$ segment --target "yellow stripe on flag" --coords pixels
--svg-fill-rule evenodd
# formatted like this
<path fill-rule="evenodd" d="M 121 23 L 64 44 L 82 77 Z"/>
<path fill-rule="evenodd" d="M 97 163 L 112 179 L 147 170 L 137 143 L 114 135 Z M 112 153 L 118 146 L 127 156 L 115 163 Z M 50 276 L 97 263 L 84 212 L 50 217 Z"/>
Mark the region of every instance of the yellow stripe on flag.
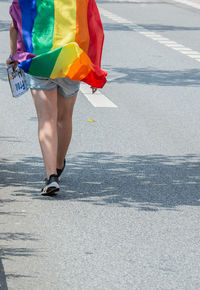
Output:
<path fill-rule="evenodd" d="M 55 10 L 54 19 L 54 26 L 53 45 L 52 50 L 59 47 L 63 46 L 68 43 L 71 42 L 75 41 L 76 33 L 76 1 L 72 0 L 54 0 L 54 12 Z"/>
<path fill-rule="evenodd" d="M 53 70 L 50 76 L 52 79 L 59 77 L 64 77 L 67 75 L 71 65 L 77 58 L 81 55 L 82 51 L 77 44 L 78 43 L 73 42 L 64 46 L 61 51 L 57 59 Z"/>

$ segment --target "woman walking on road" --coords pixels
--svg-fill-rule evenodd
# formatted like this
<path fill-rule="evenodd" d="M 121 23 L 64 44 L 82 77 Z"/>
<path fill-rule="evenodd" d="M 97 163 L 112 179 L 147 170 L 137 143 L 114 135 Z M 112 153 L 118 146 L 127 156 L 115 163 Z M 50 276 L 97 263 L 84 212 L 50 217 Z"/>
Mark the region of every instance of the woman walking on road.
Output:
<path fill-rule="evenodd" d="M 60 0 L 14 0 L 10 8 L 10 14 L 12 18 L 10 30 L 10 55 L 7 61 L 7 65 L 14 63 L 14 65 L 22 68 L 26 74 L 27 84 L 31 91 L 37 114 L 38 120 L 38 135 L 46 171 L 46 177 L 45 184 L 41 191 L 41 195 L 54 195 L 59 189 L 59 178 L 65 167 L 65 157 L 71 140 L 72 132 L 72 119 L 73 111 L 80 85 L 80 80 L 90 85 L 93 93 L 99 88 L 103 87 L 106 81 L 106 73 L 101 68 L 101 60 L 103 41 L 104 38 L 102 25 L 96 4 L 94 0 L 72 0 L 68 1 Z"/>

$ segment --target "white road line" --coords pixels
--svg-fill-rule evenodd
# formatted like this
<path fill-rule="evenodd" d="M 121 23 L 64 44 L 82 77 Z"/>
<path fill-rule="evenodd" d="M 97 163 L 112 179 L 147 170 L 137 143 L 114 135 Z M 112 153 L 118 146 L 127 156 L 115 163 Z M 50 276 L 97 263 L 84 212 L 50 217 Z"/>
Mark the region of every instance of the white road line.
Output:
<path fill-rule="evenodd" d="M 91 88 L 87 85 L 85 84 L 81 84 L 80 90 L 88 100 L 94 107 L 99 107 L 103 108 L 107 107 L 112 108 L 117 108 L 117 106 L 105 96 L 98 90 L 97 91 L 95 94 L 92 94 Z"/>
<path fill-rule="evenodd" d="M 197 9 L 200 9 L 200 4 L 198 3 L 195 2 L 197 1 L 189 0 L 170 0 L 172 1 L 183 4 L 190 6 Z M 117 2 L 122 3 L 124 2 L 129 3 L 127 2 L 132 3 L 137 3 L 141 5 L 142 6 L 147 6 L 148 4 L 148 2 L 144 3 L 141 3 L 141 0 L 107 0 L 107 2 Z M 167 2 L 166 3 L 167 5 Z"/>
<path fill-rule="evenodd" d="M 190 6 L 197 9 L 200 9 L 200 5 L 198 2 L 197 4 L 195 0 L 172 0 L 172 1 L 183 4 Z M 124 2 L 129 3 L 127 2 L 132 3 L 137 3 L 141 5 L 142 6 L 147 6 L 148 4 L 148 2 L 144 3 L 141 2 L 141 0 L 107 0 L 107 2 L 117 2 L 122 3 Z M 168 3 L 166 2 L 165 2 L 166 4 Z"/>
<path fill-rule="evenodd" d="M 195 54 L 197 55 L 189 55 L 191 58 L 198 59 L 196 58 L 200 59 L 200 53 L 199 55 Z"/>
<path fill-rule="evenodd" d="M 118 2 L 121 3 L 125 2 L 128 3 L 126 2 L 133 3 L 137 3 L 141 5 L 141 6 L 145 6 L 149 4 L 147 3 L 142 3 L 141 0 L 106 0 L 106 2 L 112 2 L 110 3 L 114 2 Z"/>
<path fill-rule="evenodd" d="M 102 8 L 99 8 L 101 15 L 110 19 L 115 22 L 122 24 L 122 25 L 127 27 L 133 31 L 137 32 L 142 35 L 151 39 L 165 46 L 183 54 L 199 62 L 200 62 L 200 52 L 192 50 L 191 48 L 186 47 L 183 45 L 169 39 L 144 28 L 144 27 L 138 25 L 133 23 L 130 21 L 117 15 L 112 13 L 109 11 Z M 178 2 L 185 1 L 187 0 L 178 0 Z M 175 1 L 177 0 L 172 0 Z"/>
<path fill-rule="evenodd" d="M 191 0 L 174 0 L 172 1 L 176 2 L 190 6 L 197 9 L 200 9 L 200 4 L 198 3 L 196 3 Z"/>

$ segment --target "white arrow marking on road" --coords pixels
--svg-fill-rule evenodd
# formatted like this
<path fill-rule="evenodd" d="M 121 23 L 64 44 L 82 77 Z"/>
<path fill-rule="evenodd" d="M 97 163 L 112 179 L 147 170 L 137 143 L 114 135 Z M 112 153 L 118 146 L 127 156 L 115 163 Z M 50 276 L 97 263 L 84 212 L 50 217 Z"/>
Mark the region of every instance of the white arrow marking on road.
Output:
<path fill-rule="evenodd" d="M 117 108 L 117 106 L 105 96 L 98 90 L 93 95 L 90 86 L 83 84 L 81 84 L 80 90 L 88 100 L 94 107 L 101 107 Z"/>
<path fill-rule="evenodd" d="M 144 28 L 143 27 L 133 23 L 130 21 L 117 15 L 112 13 L 109 11 L 102 8 L 99 9 L 103 16 L 108 18 L 129 28 L 133 31 L 137 32 L 142 35 L 147 37 L 155 41 L 179 52 L 199 62 L 200 62 L 200 52 L 194 51 L 192 49 L 188 48 L 183 45 L 169 39 Z"/>

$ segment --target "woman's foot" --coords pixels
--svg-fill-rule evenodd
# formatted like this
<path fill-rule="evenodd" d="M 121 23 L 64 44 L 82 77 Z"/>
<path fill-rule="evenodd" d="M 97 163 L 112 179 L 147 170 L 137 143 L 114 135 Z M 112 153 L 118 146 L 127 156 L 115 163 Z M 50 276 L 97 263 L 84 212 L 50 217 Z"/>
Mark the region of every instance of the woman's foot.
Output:
<path fill-rule="evenodd" d="M 62 169 L 58 169 L 57 167 L 56 171 L 57 169 L 57 173 L 58 179 L 60 177 L 65 167 L 66 161 L 64 158 L 64 165 Z"/>
<path fill-rule="evenodd" d="M 51 175 L 50 175 L 49 179 L 46 179 L 45 182 L 45 186 L 42 188 L 41 193 L 43 195 L 56 195 L 56 192 L 59 191 L 59 184 L 58 175 L 53 174 Z"/>

